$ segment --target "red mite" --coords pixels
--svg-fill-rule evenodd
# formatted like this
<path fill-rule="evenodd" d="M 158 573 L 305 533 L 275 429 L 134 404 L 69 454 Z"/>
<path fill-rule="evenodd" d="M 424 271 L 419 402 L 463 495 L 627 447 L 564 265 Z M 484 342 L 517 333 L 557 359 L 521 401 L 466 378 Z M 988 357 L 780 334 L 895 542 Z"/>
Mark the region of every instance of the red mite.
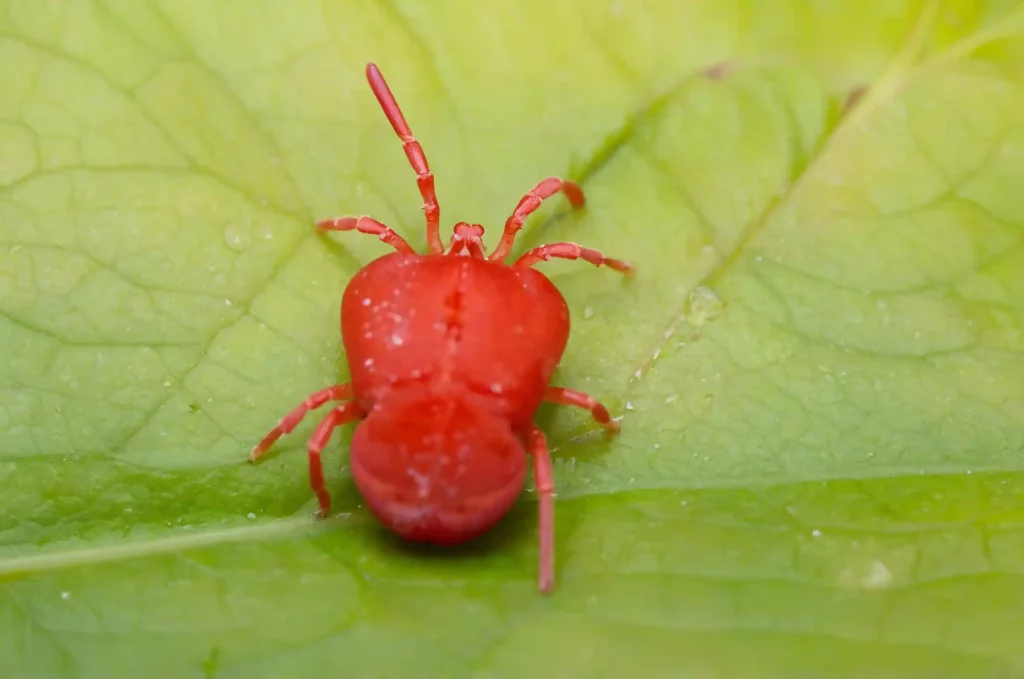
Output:
<path fill-rule="evenodd" d="M 567 303 L 552 282 L 531 266 L 553 258 L 580 259 L 630 274 L 633 266 L 572 243 L 552 243 L 529 250 L 510 265 L 505 262 L 517 232 L 546 199 L 561 191 L 577 209 L 585 200 L 578 184 L 553 177 L 542 180 L 518 202 L 493 253 L 485 255 L 482 225 L 458 222 L 446 251 L 439 234 L 439 208 L 429 165 L 378 68 L 371 62 L 365 72 L 371 88 L 398 137 L 415 172 L 426 218 L 429 254 L 419 254 L 387 226 L 367 216 L 322 220 L 316 226 L 323 231 L 357 231 L 375 236 L 398 251 L 373 260 L 354 275 L 344 291 L 341 306 L 341 331 L 352 381 L 314 393 L 292 411 L 250 452 L 254 462 L 283 434 L 291 432 L 308 412 L 331 401 L 342 401 L 322 420 L 307 444 L 311 485 L 325 517 L 332 506 L 322 473 L 321 454 L 335 427 L 359 420 L 351 442 L 350 463 L 354 481 L 375 517 L 404 539 L 448 545 L 465 542 L 488 530 L 508 512 L 524 487 L 529 451 L 539 503 L 539 589 L 549 592 L 554 580 L 554 517 L 552 467 L 545 436 L 532 420 L 542 401 L 586 408 L 612 434 L 619 428 L 603 405 L 584 393 L 547 385 L 566 348 L 570 327 Z"/>

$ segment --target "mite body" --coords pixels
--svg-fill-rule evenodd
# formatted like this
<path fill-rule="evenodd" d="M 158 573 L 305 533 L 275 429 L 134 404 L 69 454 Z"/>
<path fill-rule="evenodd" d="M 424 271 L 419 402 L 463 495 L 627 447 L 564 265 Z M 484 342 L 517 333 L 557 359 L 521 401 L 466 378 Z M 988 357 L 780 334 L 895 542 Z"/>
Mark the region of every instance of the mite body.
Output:
<path fill-rule="evenodd" d="M 330 512 L 330 497 L 324 485 L 320 455 L 335 427 L 359 420 L 351 442 L 350 463 L 354 480 L 374 516 L 405 539 L 451 545 L 467 541 L 486 531 L 506 514 L 524 487 L 530 455 L 539 499 L 539 589 L 547 592 L 553 585 L 553 494 L 551 464 L 545 437 L 532 420 L 541 401 L 584 407 L 611 433 L 619 429 L 603 405 L 585 394 L 548 385 L 569 340 L 569 312 L 564 298 L 551 281 L 531 265 L 552 258 L 580 259 L 629 274 L 631 265 L 572 243 L 558 243 L 531 249 L 511 265 L 504 262 L 523 220 L 549 197 L 562 191 L 576 208 L 584 203 L 579 186 L 554 177 L 545 179 L 525 195 L 507 221 L 499 244 L 489 256 L 483 250 L 481 225 L 459 222 L 447 249 L 439 238 L 439 210 L 427 161 L 378 69 L 369 63 L 366 78 L 401 141 L 417 177 L 427 221 L 428 254 L 418 254 L 390 228 L 368 217 L 328 219 L 316 224 L 321 230 L 356 231 L 374 235 L 396 250 L 365 265 L 348 283 L 341 302 L 341 332 L 352 381 L 314 393 L 286 416 L 250 453 L 254 462 L 283 434 L 291 432 L 309 410 L 340 400 L 316 429 L 308 444 L 310 479 L 324 517 Z"/>

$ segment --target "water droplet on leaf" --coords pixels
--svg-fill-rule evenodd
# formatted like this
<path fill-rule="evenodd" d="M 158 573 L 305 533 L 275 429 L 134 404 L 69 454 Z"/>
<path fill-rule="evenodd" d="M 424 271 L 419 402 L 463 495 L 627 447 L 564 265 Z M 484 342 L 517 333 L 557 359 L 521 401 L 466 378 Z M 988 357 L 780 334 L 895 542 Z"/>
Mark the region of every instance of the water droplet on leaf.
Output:
<path fill-rule="evenodd" d="M 725 304 L 717 294 L 711 288 L 701 285 L 690 291 L 684 309 L 684 315 L 688 323 L 695 328 L 699 328 L 720 316 L 724 308 Z"/>

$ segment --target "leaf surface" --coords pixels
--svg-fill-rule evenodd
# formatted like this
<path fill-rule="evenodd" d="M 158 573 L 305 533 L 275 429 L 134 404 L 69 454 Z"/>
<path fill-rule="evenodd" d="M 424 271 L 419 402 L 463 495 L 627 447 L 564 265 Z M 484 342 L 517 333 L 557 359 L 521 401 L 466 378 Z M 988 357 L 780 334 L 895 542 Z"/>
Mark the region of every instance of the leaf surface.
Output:
<path fill-rule="evenodd" d="M 23 677 L 271 677 L 313 675 L 376 677 L 1024 676 L 1024 193 L 1024 12 L 1017 2 L 800 3 L 514 3 L 394 3 L 12 2 L 0 6 L 0 367 L 0 675 Z M 385 533 L 362 506 L 345 464 L 350 429 L 335 437 L 326 457 L 337 516 L 315 523 L 303 449 L 317 417 L 310 417 L 257 468 L 245 463 L 248 449 L 307 394 L 348 377 L 338 333 L 340 291 L 360 265 L 387 251 L 378 240 L 356 234 L 318 237 L 311 224 L 326 216 L 371 214 L 423 249 L 425 238 L 413 173 L 362 76 L 370 59 L 383 70 L 436 174 L 443 223 L 480 221 L 491 247 L 519 196 L 546 175 L 580 180 L 589 206 L 574 214 L 556 199 L 529 222 L 514 252 L 545 242 L 573 240 L 639 265 L 635 280 L 573 261 L 541 264 L 571 304 L 573 335 L 555 383 L 589 392 L 622 417 L 623 433 L 608 443 L 578 410 L 543 406 L 537 417 L 554 447 L 558 495 L 556 592 L 536 595 L 536 511 L 531 490 L 501 525 L 474 545 L 447 551 L 412 549 Z"/>

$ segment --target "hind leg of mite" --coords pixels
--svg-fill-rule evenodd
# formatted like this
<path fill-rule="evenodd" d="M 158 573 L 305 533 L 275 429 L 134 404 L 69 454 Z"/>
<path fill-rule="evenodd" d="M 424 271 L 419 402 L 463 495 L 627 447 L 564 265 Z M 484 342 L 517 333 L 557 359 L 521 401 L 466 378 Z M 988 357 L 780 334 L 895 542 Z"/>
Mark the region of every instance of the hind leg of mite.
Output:
<path fill-rule="evenodd" d="M 527 449 L 533 460 L 535 486 L 538 500 L 538 525 L 539 535 L 538 558 L 538 589 L 546 594 L 554 587 L 554 490 L 552 464 L 545 436 L 537 425 L 531 424 L 526 436 Z"/>
<path fill-rule="evenodd" d="M 606 407 L 594 398 L 585 393 L 569 389 L 554 387 L 548 387 L 544 392 L 543 400 L 550 403 L 578 407 L 589 410 L 594 420 L 604 428 L 608 434 L 616 434 L 620 429 L 619 423 L 611 418 Z"/>
<path fill-rule="evenodd" d="M 309 411 L 317 409 L 330 401 L 343 401 L 353 399 L 351 384 L 344 384 L 330 387 L 316 392 L 308 397 L 300 404 L 281 419 L 276 427 L 267 434 L 250 452 L 250 461 L 254 462 L 266 452 L 282 435 L 292 432 Z"/>
<path fill-rule="evenodd" d="M 322 468 L 321 453 L 329 441 L 334 430 L 338 427 L 361 418 L 365 415 L 356 402 L 351 401 L 335 408 L 322 420 L 308 441 L 308 463 L 311 488 L 317 498 L 319 505 L 318 515 L 322 518 L 329 515 L 331 507 L 331 498 L 325 486 Z"/>

